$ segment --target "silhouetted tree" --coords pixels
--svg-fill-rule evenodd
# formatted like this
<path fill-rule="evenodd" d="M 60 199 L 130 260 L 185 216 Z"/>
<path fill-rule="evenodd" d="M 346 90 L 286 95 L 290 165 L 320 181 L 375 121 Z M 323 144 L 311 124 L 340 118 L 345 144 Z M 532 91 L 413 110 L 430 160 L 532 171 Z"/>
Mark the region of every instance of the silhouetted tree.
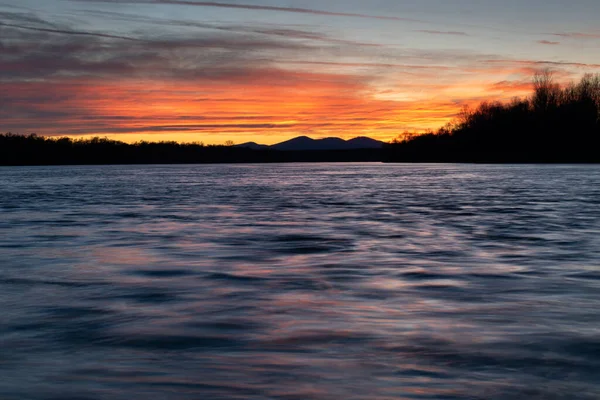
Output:
<path fill-rule="evenodd" d="M 542 71 L 533 77 L 533 94 L 527 99 L 513 99 L 510 103 L 482 102 L 474 111 L 464 107 L 455 121 L 440 129 L 435 133 L 412 138 L 389 146 L 387 156 L 389 160 L 408 161 L 457 161 L 480 162 L 600 162 L 599 148 L 600 144 L 600 75 L 585 74 L 579 82 L 562 87 L 556 83 L 551 71 Z"/>
<path fill-rule="evenodd" d="M 381 161 L 381 149 L 366 149 L 323 151 L 293 151 L 255 150 L 247 148 L 240 148 L 230 145 L 214 145 L 206 146 L 202 143 L 153 142 L 141 141 L 131 144 L 99 137 L 87 139 L 51 138 L 34 135 L 19 135 L 8 133 L 0 135 L 0 165 L 43 165 L 66 164 L 163 164 L 196 163 L 285 162 L 295 161 L 312 162 Z"/>

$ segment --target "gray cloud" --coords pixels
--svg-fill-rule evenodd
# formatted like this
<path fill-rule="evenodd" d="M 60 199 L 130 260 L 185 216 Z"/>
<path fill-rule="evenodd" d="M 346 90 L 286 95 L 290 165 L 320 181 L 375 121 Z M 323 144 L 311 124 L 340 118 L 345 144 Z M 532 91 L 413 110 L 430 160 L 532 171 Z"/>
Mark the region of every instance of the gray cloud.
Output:
<path fill-rule="evenodd" d="M 537 66 L 541 68 L 554 66 L 561 67 L 569 67 L 592 68 L 600 68 L 600 64 L 589 63 L 569 62 L 558 61 L 536 60 L 522 60 L 500 59 L 495 60 L 485 60 L 486 63 L 511 64 L 522 66 Z"/>
<path fill-rule="evenodd" d="M 600 39 L 600 34 L 596 33 L 571 32 L 567 32 L 563 33 L 550 33 L 550 35 L 574 39 Z"/>
<path fill-rule="evenodd" d="M 557 41 L 540 40 L 536 43 L 547 45 L 558 45 L 561 43 Z"/>
<path fill-rule="evenodd" d="M 402 69 L 411 70 L 442 70 L 447 71 L 456 69 L 456 67 L 429 65 L 422 65 L 400 64 L 394 63 L 372 62 L 338 62 L 316 61 L 297 60 L 293 61 L 285 61 L 280 63 L 286 63 L 298 65 L 304 64 L 309 65 L 335 66 L 340 67 L 361 67 L 384 68 Z"/>
<path fill-rule="evenodd" d="M 272 65 L 273 59 L 286 53 L 295 54 L 312 51 L 318 48 L 290 38 L 296 34 L 291 31 L 278 33 L 273 37 L 250 32 L 223 31 L 188 34 L 184 36 L 157 34 L 139 38 L 71 29 L 65 26 L 47 27 L 49 23 L 28 15 L 21 18 L 29 23 L 36 20 L 41 26 L 24 25 L 19 19 L 20 15 L 13 15 L 10 23 L 0 22 L 0 80 L 5 81 L 34 78 L 88 76 L 101 78 L 111 76 L 116 78 L 137 77 L 156 77 L 178 79 L 198 79 L 204 77 L 212 79 L 255 79 L 259 75 L 259 69 Z"/>
<path fill-rule="evenodd" d="M 213 7 L 238 9 L 297 13 L 318 15 L 361 18 L 387 20 L 396 21 L 423 22 L 415 19 L 388 16 L 372 15 L 353 13 L 339 12 L 333 12 L 322 10 L 294 7 L 282 7 L 262 5 L 256 5 L 232 3 L 196 1 L 176 0 L 69 0 L 75 2 L 98 3 L 131 4 L 156 4 L 179 5 L 190 6 Z"/>
<path fill-rule="evenodd" d="M 426 33 L 430 34 L 439 35 L 443 35 L 462 36 L 470 36 L 466 33 L 461 31 L 450 31 L 430 30 L 417 30 L 416 32 Z"/>
<path fill-rule="evenodd" d="M 213 30 L 233 33 L 254 34 L 291 39 L 307 40 L 321 42 L 344 45 L 373 46 L 379 46 L 376 44 L 359 42 L 335 38 L 325 34 L 311 30 L 294 29 L 287 26 L 272 24 L 259 27 L 248 25 L 231 25 L 181 20 L 167 19 L 143 16 L 124 13 L 92 10 L 80 10 L 81 15 L 105 18 L 129 22 L 133 22 L 165 27 L 169 26 L 174 27 L 179 27 L 196 28 L 206 30 Z"/>
<path fill-rule="evenodd" d="M 130 40 L 134 41 L 139 39 L 123 36 L 107 34 L 92 32 L 61 29 L 56 29 L 36 27 L 27 26 L 16 24 L 4 23 L 0 22 L 0 26 L 9 27 L 19 29 L 50 33 L 71 35 L 86 36 L 91 36 L 105 38 L 115 39 Z"/>

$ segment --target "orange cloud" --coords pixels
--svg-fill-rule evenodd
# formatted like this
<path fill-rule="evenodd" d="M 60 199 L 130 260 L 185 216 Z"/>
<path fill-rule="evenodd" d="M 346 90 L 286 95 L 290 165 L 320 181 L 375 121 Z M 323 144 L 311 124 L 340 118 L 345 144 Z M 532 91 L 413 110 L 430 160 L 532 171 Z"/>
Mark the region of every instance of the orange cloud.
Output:
<path fill-rule="evenodd" d="M 151 36 L 141 39 L 57 26 L 31 27 L 17 19 L 15 23 L 5 24 L 0 42 L 0 80 L 4 89 L 0 101 L 0 130 L 50 135 L 107 136 L 124 140 L 171 140 L 222 143 L 226 140 L 274 143 L 297 135 L 353 137 L 363 135 L 389 141 L 405 130 L 421 131 L 440 127 L 457 115 L 462 106 L 485 100 L 504 100 L 528 94 L 530 87 L 526 79 L 538 69 L 550 66 L 561 69 L 566 77 L 570 71 L 598 68 L 596 64 L 494 59 L 467 52 L 403 51 L 402 55 L 386 54 L 369 46 L 360 46 L 360 51 L 330 36 L 291 29 L 216 26 L 212 31 L 182 36 Z"/>
<path fill-rule="evenodd" d="M 463 105 L 477 102 L 483 99 L 508 99 L 529 90 L 528 83 L 520 81 L 504 81 L 486 84 L 478 81 L 441 84 L 400 82 L 382 95 L 365 76 L 328 73 L 303 72 L 273 68 L 265 68 L 258 70 L 248 70 L 246 75 L 225 80 L 200 79 L 196 81 L 133 79 L 111 82 L 81 78 L 34 82 L 19 82 L 5 85 L 7 92 L 13 93 L 10 100 L 1 100 L 4 130 L 22 131 L 24 125 L 28 131 L 47 135 L 106 136 L 128 141 L 151 140 L 202 141 L 208 143 L 221 143 L 228 139 L 238 142 L 256 140 L 266 143 L 274 143 L 294 136 L 307 134 L 316 137 L 335 136 L 346 138 L 364 135 L 389 141 L 405 130 L 421 131 L 442 126 L 456 115 Z M 398 93 L 419 93 L 421 97 L 405 100 Z"/>
<path fill-rule="evenodd" d="M 134 81 L 113 83 L 81 81 L 43 82 L 32 82 L 9 85 L 7 89 L 18 93 L 4 108 L 4 129 L 15 130 L 27 123 L 30 131 L 51 135 L 105 135 L 131 141 L 147 138 L 189 141 L 198 140 L 217 144 L 227 139 L 242 141 L 261 135 L 261 140 L 272 143 L 297 135 L 354 137 L 361 134 L 386 139 L 394 138 L 399 131 L 416 128 L 421 129 L 439 125 L 460 107 L 454 104 L 401 102 L 377 99 L 370 95 L 366 85 L 349 77 L 318 74 L 305 74 L 278 71 L 280 76 L 274 78 L 275 71 L 265 71 L 265 76 L 250 83 L 227 83 L 192 85 L 181 82 L 155 83 L 148 81 Z"/>

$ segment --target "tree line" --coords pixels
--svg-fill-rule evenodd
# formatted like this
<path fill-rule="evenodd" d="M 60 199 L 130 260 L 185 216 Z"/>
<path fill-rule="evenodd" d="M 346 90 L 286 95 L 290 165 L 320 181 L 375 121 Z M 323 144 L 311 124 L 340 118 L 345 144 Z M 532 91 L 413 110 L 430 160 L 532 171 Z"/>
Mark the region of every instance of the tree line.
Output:
<path fill-rule="evenodd" d="M 398 140 L 389 146 L 388 161 L 474 162 L 600 162 L 600 75 L 585 74 L 579 82 L 561 86 L 555 80 L 551 72 L 545 71 L 535 75 L 533 82 L 533 92 L 528 98 L 517 98 L 508 103 L 494 102 L 483 102 L 474 110 L 464 108 L 456 120 L 435 132 L 412 136 L 405 140 Z"/>
<path fill-rule="evenodd" d="M 95 137 L 90 139 L 52 138 L 32 134 L 22 135 L 8 133 L 0 135 L 0 165 L 74 165 L 97 164 L 185 164 L 208 163 L 259 163 L 282 162 L 340 162 L 381 161 L 382 157 L 380 149 L 319 151 L 295 151 L 257 150 L 235 147 L 229 140 L 223 145 L 206 145 L 200 142 L 192 143 L 180 143 L 173 141 L 152 142 L 142 141 L 131 144 L 106 138 Z"/>
<path fill-rule="evenodd" d="M 563 86 L 556 83 L 552 74 L 546 71 L 535 75 L 533 82 L 533 92 L 528 98 L 517 98 L 508 103 L 494 102 L 483 102 L 473 110 L 465 108 L 455 120 L 437 131 L 419 135 L 411 135 L 395 141 L 381 149 L 321 151 L 295 151 L 257 150 L 235 147 L 231 141 L 223 145 L 206 145 L 202 143 L 154 142 L 141 141 L 131 144 L 99 137 L 89 139 L 51 138 L 34 135 L 0 134 L 0 165 L 114 164 L 230 163 L 379 161 L 398 162 L 482 162 L 497 163 L 520 162 L 600 162 L 600 75 L 585 74 L 579 82 Z"/>

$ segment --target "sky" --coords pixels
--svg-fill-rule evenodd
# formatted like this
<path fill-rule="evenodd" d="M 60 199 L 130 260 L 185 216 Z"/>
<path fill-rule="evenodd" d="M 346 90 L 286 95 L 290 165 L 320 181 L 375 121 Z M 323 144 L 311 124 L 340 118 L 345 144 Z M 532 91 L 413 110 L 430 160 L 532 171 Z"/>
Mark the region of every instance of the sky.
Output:
<path fill-rule="evenodd" d="M 79 137 L 102 136 L 129 142 L 171 140 L 212 144 L 253 141 L 270 145 L 296 136 L 353 138 L 360 135 L 388 141 L 407 131 L 419 132 L 440 127 L 453 119 L 464 106 L 473 107 L 482 101 L 509 101 L 512 97 L 529 95 L 533 73 L 550 68 L 559 82 L 577 80 L 584 73 L 600 73 L 600 1 L 594 0 L 267 0 L 214 1 L 178 0 L 0 0 L 0 132 Z"/>

